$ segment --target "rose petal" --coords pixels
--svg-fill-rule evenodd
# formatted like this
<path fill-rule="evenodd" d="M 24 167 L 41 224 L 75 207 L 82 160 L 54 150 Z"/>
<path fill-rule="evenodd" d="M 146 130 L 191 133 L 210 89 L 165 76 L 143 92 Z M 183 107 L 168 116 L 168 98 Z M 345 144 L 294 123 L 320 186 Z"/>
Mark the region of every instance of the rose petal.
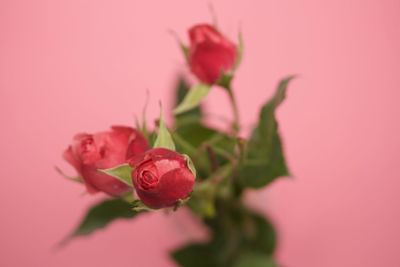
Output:
<path fill-rule="evenodd" d="M 63 156 L 64 160 L 65 160 L 75 168 L 78 173 L 80 173 L 81 165 L 79 161 L 75 156 L 72 149 L 72 146 L 70 146 L 63 152 Z"/>
<path fill-rule="evenodd" d="M 213 42 L 215 43 L 222 42 L 224 38 L 214 27 L 208 24 L 198 24 L 189 29 L 189 36 L 191 43 L 191 45 L 195 45 L 199 43 L 201 43 L 208 40 Z"/>
<path fill-rule="evenodd" d="M 100 173 L 95 167 L 87 166 L 82 167 L 82 177 L 84 181 L 89 193 L 92 192 L 102 191 L 112 196 L 119 196 L 125 193 L 130 191 L 130 187 L 113 177 L 103 173 Z"/>

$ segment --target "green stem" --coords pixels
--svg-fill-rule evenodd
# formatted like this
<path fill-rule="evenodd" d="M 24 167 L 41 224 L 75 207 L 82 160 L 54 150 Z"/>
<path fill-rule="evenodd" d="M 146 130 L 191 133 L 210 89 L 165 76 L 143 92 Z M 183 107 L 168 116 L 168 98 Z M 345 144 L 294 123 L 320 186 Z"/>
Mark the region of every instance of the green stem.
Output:
<path fill-rule="evenodd" d="M 226 88 L 228 93 L 229 98 L 232 108 L 234 119 L 232 127 L 235 135 L 237 135 L 238 134 L 240 130 L 239 113 L 237 102 L 233 91 L 232 88 L 228 87 L 230 88 Z"/>

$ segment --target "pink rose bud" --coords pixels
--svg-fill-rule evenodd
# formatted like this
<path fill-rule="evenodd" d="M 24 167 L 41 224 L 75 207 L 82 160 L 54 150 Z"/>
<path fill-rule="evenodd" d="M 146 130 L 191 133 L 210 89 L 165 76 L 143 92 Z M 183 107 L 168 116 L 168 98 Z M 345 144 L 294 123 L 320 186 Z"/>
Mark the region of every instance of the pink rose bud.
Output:
<path fill-rule="evenodd" d="M 237 50 L 235 44 L 226 38 L 213 27 L 210 25 L 202 24 L 192 27 L 189 31 L 190 42 L 189 55 L 189 63 L 191 70 L 199 80 L 207 84 L 214 84 L 220 77 L 223 72 L 228 72 L 233 69 L 237 56 Z"/>
<path fill-rule="evenodd" d="M 101 191 L 113 196 L 119 196 L 127 192 L 131 189 L 125 184 L 115 178 L 103 173 L 99 172 L 98 169 L 108 169 L 127 162 L 132 157 L 144 153 L 149 147 L 147 142 L 143 135 L 136 130 L 128 127 L 114 126 L 110 131 L 93 134 L 79 134 L 74 137 L 73 142 L 65 151 L 63 155 L 64 159 L 68 162 L 75 168 L 82 178 L 89 193 L 94 193 Z"/>
<path fill-rule="evenodd" d="M 134 169 L 132 173 L 132 180 L 138 196 L 144 204 L 151 208 L 155 209 L 174 206 L 180 200 L 186 199 L 192 191 L 195 181 L 195 176 L 189 168 L 185 157 L 177 152 L 163 148 L 156 148 L 148 151 L 141 157 L 133 158 L 130 163 Z"/>

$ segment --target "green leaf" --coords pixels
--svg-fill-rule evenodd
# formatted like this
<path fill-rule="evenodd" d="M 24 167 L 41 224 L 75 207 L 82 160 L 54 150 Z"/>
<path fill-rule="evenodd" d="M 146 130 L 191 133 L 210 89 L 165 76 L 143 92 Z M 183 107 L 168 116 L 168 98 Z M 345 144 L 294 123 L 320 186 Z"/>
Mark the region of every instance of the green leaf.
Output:
<path fill-rule="evenodd" d="M 173 136 L 177 146 L 177 150 L 183 154 L 187 154 L 193 161 L 196 167 L 197 177 L 207 177 L 209 168 L 209 161 L 205 150 L 202 151 L 201 148 L 202 144 L 208 139 L 212 137 L 217 132 L 200 124 L 196 123 L 190 123 L 188 124 L 179 124 L 177 127 Z"/>
<path fill-rule="evenodd" d="M 206 219 L 205 222 L 211 231 L 211 240 L 206 243 L 193 243 L 177 250 L 172 253 L 173 258 L 182 266 L 213 266 L 217 267 L 234 266 L 246 266 L 250 267 L 267 266 L 276 267 L 273 263 L 272 259 L 275 248 L 276 237 L 272 225 L 261 215 L 257 214 L 237 203 L 230 200 L 226 202 L 217 201 L 217 212 L 215 217 Z"/>
<path fill-rule="evenodd" d="M 194 213 L 207 218 L 211 218 L 215 216 L 215 204 L 216 188 L 215 184 L 211 184 L 207 182 L 196 183 L 193 192 L 189 201 L 188 200 L 188 205 Z"/>
<path fill-rule="evenodd" d="M 162 113 L 161 111 L 159 125 L 159 130 L 158 135 L 154 143 L 153 147 L 156 148 L 160 148 L 158 147 L 165 148 L 175 151 L 175 145 L 171 135 L 166 126 L 163 117 Z"/>
<path fill-rule="evenodd" d="M 112 222 L 117 219 L 129 219 L 134 217 L 139 213 L 132 211 L 131 206 L 129 203 L 119 198 L 114 199 L 109 199 L 99 203 L 91 207 L 83 219 L 75 230 L 65 239 L 60 243 L 60 247 L 64 245 L 74 237 L 82 236 L 86 236 L 91 234 L 99 230 L 104 228 Z"/>
<path fill-rule="evenodd" d="M 128 164 L 124 164 L 108 169 L 99 169 L 98 171 L 102 172 L 111 176 L 126 184 L 131 187 L 133 187 L 131 175 L 133 168 Z"/>
<path fill-rule="evenodd" d="M 207 225 L 212 229 L 213 239 L 220 247 L 220 254 L 225 253 L 225 257 L 231 258 L 243 251 L 252 251 L 261 253 L 267 255 L 272 256 L 276 248 L 277 236 L 274 228 L 267 218 L 244 207 L 239 203 L 235 203 L 231 200 L 227 200 L 224 205 L 221 201 L 217 207 L 217 216 L 206 221 Z M 235 247 L 228 248 L 227 244 L 232 244 L 235 243 Z"/>
<path fill-rule="evenodd" d="M 215 130 L 213 129 L 203 125 L 199 123 L 190 123 L 192 124 L 188 124 L 178 127 L 177 126 L 176 133 L 189 143 L 191 145 L 196 148 L 198 148 L 201 144 L 214 137 L 214 136 L 220 134 Z"/>
<path fill-rule="evenodd" d="M 203 125 L 201 123 L 178 124 L 173 136 L 175 142 L 177 146 L 177 150 L 184 154 L 188 154 L 196 166 L 197 176 L 201 179 L 203 179 L 210 176 L 210 171 L 212 171 L 214 163 L 209 154 L 208 147 L 214 152 L 217 165 L 222 166 L 229 162 L 234 156 L 234 149 L 237 143 L 236 139 L 226 134 L 219 131 Z"/>
<path fill-rule="evenodd" d="M 253 131 L 250 139 L 247 145 L 246 154 L 240 165 L 237 179 L 242 186 L 247 187 L 258 188 L 262 187 L 276 179 L 277 177 L 290 175 L 284 156 L 281 141 L 278 131 L 278 124 L 276 120 L 275 113 L 277 108 L 283 101 L 285 99 L 286 91 L 288 84 L 295 76 L 290 76 L 280 82 L 277 90 L 274 96 L 262 107 L 259 118 L 259 122 L 257 126 Z"/>
<path fill-rule="evenodd" d="M 175 108 L 174 113 L 176 115 L 186 112 L 198 106 L 204 97 L 206 97 L 209 92 L 211 88 L 211 86 L 210 85 L 202 84 L 198 84 L 194 86 L 193 86 L 180 104 Z"/>
<path fill-rule="evenodd" d="M 251 213 L 249 217 L 244 220 L 244 232 L 243 230 L 244 238 L 244 246 L 250 250 L 255 251 L 269 255 L 273 254 L 276 248 L 276 244 L 277 238 L 276 233 L 272 224 L 263 216 L 255 213 Z"/>
<path fill-rule="evenodd" d="M 269 257 L 264 254 L 255 252 L 246 252 L 241 254 L 240 254 L 238 258 L 234 264 L 233 263 L 233 267 L 278 267 L 278 265 Z"/>
<path fill-rule="evenodd" d="M 235 138 L 226 134 L 222 133 L 219 133 L 215 135 L 209 140 L 207 142 L 216 154 L 219 164 L 219 165 L 223 165 L 229 162 L 236 161 L 234 160 L 235 156 L 235 148 L 236 148 L 238 144 L 238 140 Z"/>
<path fill-rule="evenodd" d="M 197 123 L 202 119 L 203 113 L 202 115 L 201 105 L 200 105 L 195 108 L 194 108 L 189 111 L 179 114 L 175 116 L 175 122 L 178 127 L 185 124 L 189 123 Z M 183 77 L 179 77 L 177 81 L 175 94 L 176 95 L 175 100 L 174 107 L 177 107 L 183 100 L 188 93 L 190 89 L 189 85 L 188 84 Z"/>
<path fill-rule="evenodd" d="M 213 246 L 211 246 L 208 244 L 192 244 L 175 251 L 171 254 L 172 258 L 182 267 L 222 267 L 218 262 L 216 258 L 216 253 L 218 253 Z"/>

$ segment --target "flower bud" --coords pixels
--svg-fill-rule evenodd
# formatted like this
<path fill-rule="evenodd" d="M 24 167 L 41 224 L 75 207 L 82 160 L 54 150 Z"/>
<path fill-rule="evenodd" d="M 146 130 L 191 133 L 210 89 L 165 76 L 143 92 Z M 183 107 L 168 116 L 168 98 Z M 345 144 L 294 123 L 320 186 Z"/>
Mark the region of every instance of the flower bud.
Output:
<path fill-rule="evenodd" d="M 203 24 L 192 27 L 189 31 L 190 44 L 189 51 L 189 63 L 191 70 L 200 81 L 207 84 L 213 84 L 217 82 L 223 72 L 228 72 L 232 70 L 236 61 L 237 55 L 236 45 L 226 38 L 213 27 L 211 25 Z"/>
<path fill-rule="evenodd" d="M 142 156 L 133 158 L 130 163 L 134 169 L 132 173 L 132 180 L 137 194 L 144 204 L 151 208 L 155 209 L 174 206 L 180 200 L 186 199 L 192 191 L 195 181 L 195 176 L 188 166 L 187 160 L 183 155 L 171 150 L 163 148 L 156 148 L 148 151 Z"/>

